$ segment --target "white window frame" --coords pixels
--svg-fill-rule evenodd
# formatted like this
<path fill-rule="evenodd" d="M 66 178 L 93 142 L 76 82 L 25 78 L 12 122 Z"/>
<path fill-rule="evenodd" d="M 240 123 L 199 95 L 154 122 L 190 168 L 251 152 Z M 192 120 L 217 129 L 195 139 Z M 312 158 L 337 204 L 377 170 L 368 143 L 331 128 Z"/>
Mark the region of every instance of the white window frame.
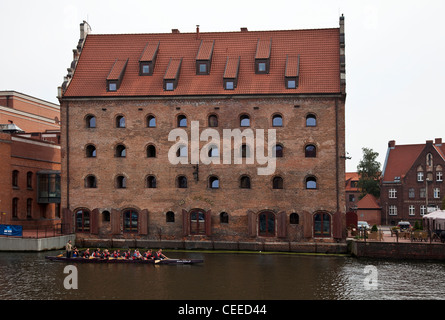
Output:
<path fill-rule="evenodd" d="M 388 214 L 392 216 L 396 216 L 397 214 L 397 206 L 393 205 L 390 205 L 389 208 L 389 212 Z"/>
<path fill-rule="evenodd" d="M 393 188 L 389 189 L 389 198 L 397 198 L 397 190 Z"/>
<path fill-rule="evenodd" d="M 413 205 L 409 205 L 409 214 L 410 216 L 414 216 L 415 214 L 415 206 Z"/>
<path fill-rule="evenodd" d="M 419 182 L 423 182 L 424 180 L 424 175 L 423 171 L 419 171 L 418 173 L 417 171 L 417 181 Z"/>

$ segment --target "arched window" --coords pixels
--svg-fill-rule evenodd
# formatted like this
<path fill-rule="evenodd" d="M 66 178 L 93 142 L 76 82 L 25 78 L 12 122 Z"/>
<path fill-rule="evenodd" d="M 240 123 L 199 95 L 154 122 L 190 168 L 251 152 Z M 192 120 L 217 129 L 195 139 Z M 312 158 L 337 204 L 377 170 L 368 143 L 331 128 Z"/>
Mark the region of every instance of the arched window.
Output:
<path fill-rule="evenodd" d="M 282 127 L 283 125 L 283 120 L 281 115 L 274 115 L 272 119 L 272 125 L 275 127 Z"/>
<path fill-rule="evenodd" d="M 220 215 L 220 223 L 222 223 L 227 224 L 229 221 L 229 217 L 227 212 L 221 212 Z"/>
<path fill-rule="evenodd" d="M 177 126 L 180 127 L 187 127 L 187 119 L 185 115 L 179 115 L 177 118 Z"/>
<path fill-rule="evenodd" d="M 93 115 L 87 115 L 85 118 L 85 122 L 86 128 L 96 128 L 96 117 Z"/>
<path fill-rule="evenodd" d="M 29 171 L 28 173 L 27 171 L 27 187 L 28 189 L 32 189 L 32 187 L 33 183 L 32 185 L 33 172 Z"/>
<path fill-rule="evenodd" d="M 176 152 L 176 156 L 179 157 L 187 157 L 187 147 L 183 145 L 179 146 Z"/>
<path fill-rule="evenodd" d="M 312 158 L 316 157 L 316 147 L 314 145 L 310 144 L 305 147 L 305 157 L 308 158 Z"/>
<path fill-rule="evenodd" d="M 269 212 L 264 212 L 260 213 L 258 218 L 259 228 L 258 232 L 260 236 L 275 236 L 275 214 L 272 212 L 267 211 Z"/>
<path fill-rule="evenodd" d="M 154 145 L 148 145 L 147 148 L 146 153 L 147 151 L 147 156 L 148 158 L 152 158 L 156 157 L 156 149 Z"/>
<path fill-rule="evenodd" d="M 209 188 L 214 189 L 218 189 L 219 187 L 219 178 L 216 176 L 210 176 L 208 182 L 209 180 Z"/>
<path fill-rule="evenodd" d="M 330 237 L 331 235 L 331 222 L 330 215 L 327 213 L 315 213 L 313 219 L 314 233 L 314 237 Z"/>
<path fill-rule="evenodd" d="M 115 151 L 115 157 L 126 157 L 126 149 L 125 145 L 121 144 L 120 144 L 116 146 Z"/>
<path fill-rule="evenodd" d="M 126 126 L 125 121 L 125 117 L 121 115 L 120 115 L 116 117 L 116 128 L 125 128 Z"/>
<path fill-rule="evenodd" d="M 208 153 L 208 157 L 219 157 L 219 151 L 217 146 L 211 146 L 209 149 Z"/>
<path fill-rule="evenodd" d="M 85 177 L 85 188 L 97 188 L 97 180 L 95 176 L 93 175 L 89 175 Z"/>
<path fill-rule="evenodd" d="M 123 231 L 126 232 L 136 233 L 138 230 L 138 214 L 137 210 L 129 209 L 123 212 Z"/>
<path fill-rule="evenodd" d="M 306 117 L 306 126 L 309 127 L 313 127 L 317 126 L 317 120 L 315 115 L 313 114 L 308 114 Z"/>
<path fill-rule="evenodd" d="M 306 189 L 317 189 L 317 181 L 315 177 L 311 176 L 309 177 L 307 177 L 305 182 L 306 186 Z"/>
<path fill-rule="evenodd" d="M 299 223 L 299 216 L 296 212 L 290 214 L 289 223 L 292 225 L 298 225 Z"/>
<path fill-rule="evenodd" d="M 248 189 L 252 188 L 251 187 L 250 177 L 246 175 L 242 175 L 244 176 L 241 176 L 240 181 L 240 188 Z"/>
<path fill-rule="evenodd" d="M 276 157 L 283 157 L 283 146 L 279 144 L 278 144 L 273 147 L 273 156 Z"/>
<path fill-rule="evenodd" d="M 240 116 L 240 126 L 243 127 L 249 127 L 250 125 L 250 119 L 249 115 L 248 115 L 245 114 Z"/>
<path fill-rule="evenodd" d="M 215 115 L 210 115 L 208 118 L 208 126 L 211 127 L 217 127 L 218 125 L 218 117 Z"/>
<path fill-rule="evenodd" d="M 18 178 L 19 174 L 19 171 L 17 170 L 13 170 L 12 173 L 12 185 L 14 188 L 18 188 L 19 186 Z"/>
<path fill-rule="evenodd" d="M 91 145 L 87 145 L 85 149 L 86 153 L 86 157 L 96 157 L 96 148 L 95 146 L 90 144 Z"/>
<path fill-rule="evenodd" d="M 155 116 L 151 115 L 150 115 L 148 116 L 147 117 L 147 127 L 156 127 L 156 120 Z"/>
<path fill-rule="evenodd" d="M 244 158 L 249 158 L 250 156 L 250 147 L 248 145 L 244 144 L 242 144 L 241 147 L 241 157 Z"/>
<path fill-rule="evenodd" d="M 187 188 L 187 178 L 184 176 L 178 176 L 177 179 L 177 187 L 180 188 Z"/>
<path fill-rule="evenodd" d="M 27 201 L 27 219 L 31 219 L 32 217 L 32 198 L 28 198 Z"/>
<path fill-rule="evenodd" d="M 123 189 L 127 187 L 127 180 L 125 176 L 121 175 L 120 175 L 116 177 L 116 188 L 121 189 Z"/>
<path fill-rule="evenodd" d="M 76 225 L 76 231 L 79 232 L 89 232 L 90 230 L 90 211 L 86 209 L 79 209 L 75 211 Z"/>
<path fill-rule="evenodd" d="M 273 178 L 273 189 L 283 189 L 283 178 L 279 176 L 277 176 Z"/>
<path fill-rule="evenodd" d="M 175 216 L 174 212 L 170 211 L 169 210 L 166 214 L 166 222 L 175 222 Z"/>
<path fill-rule="evenodd" d="M 18 218 L 18 211 L 19 199 L 16 197 L 12 199 L 12 217 L 14 218 Z"/>
<path fill-rule="evenodd" d="M 206 234 L 205 223 L 205 212 L 202 210 L 193 210 L 190 214 L 190 233 L 193 234 Z"/>
<path fill-rule="evenodd" d="M 152 175 L 148 175 L 150 176 L 147 176 L 146 181 L 146 187 L 149 188 L 155 188 L 157 187 L 156 182 L 156 177 Z"/>

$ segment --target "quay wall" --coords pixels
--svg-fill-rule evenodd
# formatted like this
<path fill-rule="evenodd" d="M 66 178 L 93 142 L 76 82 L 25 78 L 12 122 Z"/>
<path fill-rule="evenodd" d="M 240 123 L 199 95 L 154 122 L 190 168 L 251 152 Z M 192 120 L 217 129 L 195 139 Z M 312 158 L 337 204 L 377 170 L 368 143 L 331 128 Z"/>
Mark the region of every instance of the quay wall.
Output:
<path fill-rule="evenodd" d="M 436 260 L 445 260 L 445 244 L 438 242 L 428 243 L 404 242 L 368 242 L 352 240 L 348 245 L 348 250 L 352 256 L 358 257 L 371 258 L 400 259 Z"/>
<path fill-rule="evenodd" d="M 75 241 L 75 235 L 65 235 L 61 236 L 42 238 L 31 238 L 9 237 L 0 237 L 0 251 L 44 251 L 65 248 L 66 243 L 70 240 L 74 243 Z"/>
<path fill-rule="evenodd" d="M 86 247 L 93 248 L 147 248 L 156 249 L 160 248 L 164 249 L 191 250 L 219 250 L 242 251 L 282 252 L 314 253 L 325 254 L 348 254 L 348 246 L 346 242 L 337 243 L 311 242 L 245 242 L 223 241 L 199 241 L 153 240 L 127 239 L 79 239 L 75 242 L 77 247 L 86 248 Z"/>

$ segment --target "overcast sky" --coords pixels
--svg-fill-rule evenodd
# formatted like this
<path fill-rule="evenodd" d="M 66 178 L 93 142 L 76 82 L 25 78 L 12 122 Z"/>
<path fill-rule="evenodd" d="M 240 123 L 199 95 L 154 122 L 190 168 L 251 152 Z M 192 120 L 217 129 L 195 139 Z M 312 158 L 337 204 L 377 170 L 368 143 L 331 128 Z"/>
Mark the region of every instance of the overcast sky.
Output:
<path fill-rule="evenodd" d="M 348 0 L 288 0 L 261 1 L 227 0 L 223 1 L 185 0 L 154 1 L 150 0 L 104 1 L 89 0 L 63 1 L 0 0 L 0 90 L 13 90 L 58 104 L 57 87 L 61 85 L 72 60 L 72 51 L 77 45 L 79 37 L 79 24 L 84 20 L 88 20 L 94 34 L 123 33 L 169 33 L 174 27 L 183 32 L 194 32 L 198 24 L 201 32 L 226 31 L 238 31 L 242 26 L 252 30 L 306 29 L 315 28 L 338 28 L 341 13 L 345 17 L 347 94 L 346 105 L 346 150 L 352 159 L 346 161 L 348 171 L 355 171 L 364 147 L 370 148 L 379 153 L 378 161 L 383 166 L 389 140 L 396 140 L 396 144 L 417 144 L 440 137 L 445 140 L 445 100 L 441 97 L 445 87 L 445 0 L 383 0 L 366 1 Z"/>

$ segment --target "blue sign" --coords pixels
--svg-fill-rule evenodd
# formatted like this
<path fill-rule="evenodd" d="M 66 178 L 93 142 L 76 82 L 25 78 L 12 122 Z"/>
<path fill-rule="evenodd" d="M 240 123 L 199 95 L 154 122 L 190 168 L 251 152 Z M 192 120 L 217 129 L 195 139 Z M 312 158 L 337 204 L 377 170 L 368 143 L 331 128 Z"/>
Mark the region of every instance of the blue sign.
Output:
<path fill-rule="evenodd" d="M 22 236 L 22 226 L 16 225 L 4 225 L 0 224 L 0 235 L 15 236 Z"/>

